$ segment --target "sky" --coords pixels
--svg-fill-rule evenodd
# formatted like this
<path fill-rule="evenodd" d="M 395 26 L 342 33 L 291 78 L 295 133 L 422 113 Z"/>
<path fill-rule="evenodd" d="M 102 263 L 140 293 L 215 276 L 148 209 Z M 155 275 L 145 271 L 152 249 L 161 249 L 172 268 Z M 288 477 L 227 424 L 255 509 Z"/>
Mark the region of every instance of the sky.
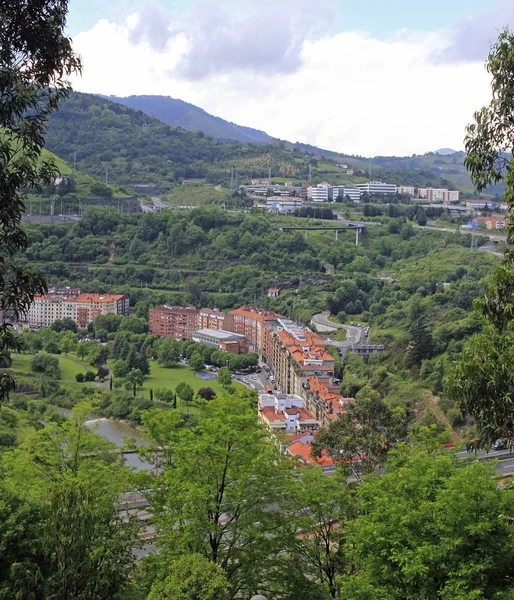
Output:
<path fill-rule="evenodd" d="M 514 27 L 514 0 L 229 0 L 111 0 L 107 8 L 105 0 L 70 0 L 67 31 L 83 61 L 83 76 L 72 79 L 73 87 L 78 91 L 120 96 L 157 94 L 185 100 L 227 120 L 266 131 L 270 135 L 293 142 L 297 141 L 344 153 L 366 156 L 419 154 L 441 148 L 462 149 L 466 125 L 473 120 L 473 113 L 491 100 L 490 80 L 484 67 L 490 45 L 505 26 Z"/>

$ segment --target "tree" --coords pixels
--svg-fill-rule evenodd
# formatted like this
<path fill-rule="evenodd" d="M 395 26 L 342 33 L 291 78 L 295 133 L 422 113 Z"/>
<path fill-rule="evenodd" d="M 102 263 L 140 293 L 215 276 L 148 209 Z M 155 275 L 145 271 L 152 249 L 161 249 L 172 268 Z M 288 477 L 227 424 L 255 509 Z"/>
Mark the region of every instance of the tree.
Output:
<path fill-rule="evenodd" d="M 511 247 L 506 250 L 503 263 L 497 267 L 493 279 L 486 283 L 484 299 L 475 302 L 475 308 L 487 321 L 486 332 L 473 336 L 464 346 L 461 358 L 447 378 L 447 389 L 462 411 L 474 417 L 481 438 L 480 445 L 487 448 L 499 437 L 510 433 L 514 424 L 514 411 L 512 407 L 512 325 L 514 318 L 512 299 L 514 291 L 514 253 Z M 467 154 L 465 162 L 477 191 L 481 192 L 487 187 L 503 180 L 505 185 L 504 198 L 511 214 L 514 208 L 514 104 L 512 100 L 514 91 L 514 34 L 504 29 L 491 49 L 486 66 L 492 80 L 492 100 L 488 106 L 475 113 L 475 122 L 468 126 L 465 144 Z M 514 239 L 514 220 L 510 218 L 507 228 L 508 239 L 511 244 Z"/>
<path fill-rule="evenodd" d="M 72 598 L 96 598 L 106 600 L 113 597 L 125 587 L 135 562 L 133 548 L 137 545 L 136 528 L 133 521 L 125 521 L 117 509 L 116 502 L 128 483 L 128 472 L 114 456 L 115 446 L 89 430 L 85 424 L 92 406 L 81 404 L 74 409 L 72 418 L 59 425 L 53 424 L 29 435 L 23 446 L 6 455 L 2 467 L 3 483 L 7 494 L 15 493 L 27 501 L 32 501 L 40 512 L 36 532 L 29 526 L 23 536 L 30 535 L 38 569 L 27 583 L 31 586 L 30 593 L 5 597 L 50 598 L 65 600 Z M 14 577 L 26 579 L 31 575 L 30 565 L 6 564 L 1 560 L 2 567 L 9 568 Z M 4 546 L 0 542 L 0 555 Z"/>
<path fill-rule="evenodd" d="M 165 402 L 169 404 L 173 404 L 175 400 L 176 395 L 172 390 L 164 388 L 160 388 L 155 391 L 156 398 L 161 402 Z"/>
<path fill-rule="evenodd" d="M 225 388 L 226 388 L 230 387 L 232 383 L 232 379 L 230 371 L 227 367 L 221 367 L 218 373 L 218 380 L 221 385 Z"/>
<path fill-rule="evenodd" d="M 208 387 L 203 387 L 205 388 L 200 388 L 197 393 L 198 396 L 208 401 L 209 401 L 216 397 L 216 393 L 212 388 Z"/>
<path fill-rule="evenodd" d="M 127 383 L 130 387 L 128 388 L 133 390 L 133 395 L 136 396 L 137 387 L 142 387 L 144 383 L 144 376 L 140 369 L 131 369 L 126 376 Z"/>
<path fill-rule="evenodd" d="M 88 382 L 93 382 L 95 379 L 96 378 L 95 373 L 89 370 L 85 372 L 84 379 L 84 380 Z"/>
<path fill-rule="evenodd" d="M 338 578 L 353 571 L 348 555 L 347 525 L 357 516 L 357 509 L 354 497 L 347 484 L 345 476 L 336 475 L 328 478 L 318 467 L 303 471 L 301 477 L 293 479 L 281 506 L 291 527 L 288 545 L 294 561 L 306 580 L 314 581 L 333 598 L 339 597 L 339 589 Z"/>
<path fill-rule="evenodd" d="M 175 338 L 169 337 L 171 338 L 165 338 L 159 342 L 157 355 L 159 364 L 165 367 L 172 367 L 179 363 L 181 355 L 181 344 Z"/>
<path fill-rule="evenodd" d="M 31 361 L 31 368 L 34 372 L 38 373 L 42 373 L 49 377 L 58 379 L 61 375 L 58 358 L 49 354 L 43 353 L 37 353 Z"/>
<path fill-rule="evenodd" d="M 26 315 L 35 295 L 47 291 L 44 279 L 31 268 L 14 258 L 28 247 L 28 236 L 20 226 L 21 216 L 25 208 L 23 189 L 41 189 L 42 184 L 48 184 L 59 171 L 51 159 L 41 160 L 46 119 L 70 89 L 65 78 L 82 67 L 72 51 L 70 40 L 64 34 L 67 5 L 66 0 L 43 0 L 36 5 L 20 0 L 1 0 L 2 25 L 0 32 L 0 127 L 2 134 L 0 141 L 0 202 L 0 228 L 2 232 L 0 239 L 0 311 L 4 314 L 9 310 L 17 320 Z M 21 349 L 20 338 L 15 336 L 11 325 L 1 321 L 0 326 L 0 365 L 10 366 L 10 351 Z M 4 369 L 0 375 L 0 404 L 14 388 L 14 378 Z"/>
<path fill-rule="evenodd" d="M 63 319 L 58 319 L 51 325 L 51 329 L 59 333 L 66 331 L 70 331 L 77 334 L 78 328 L 76 323 L 72 318 L 67 317 Z"/>
<path fill-rule="evenodd" d="M 224 571 L 201 555 L 197 554 L 185 554 L 170 564 L 171 575 L 167 576 L 164 580 L 153 585 L 147 600 L 230 600 L 229 591 L 230 587 Z"/>
<path fill-rule="evenodd" d="M 274 564 L 276 553 L 283 545 L 278 524 L 281 516 L 272 506 L 284 497 L 287 470 L 283 468 L 285 459 L 276 446 L 269 443 L 268 432 L 256 421 L 254 410 L 247 399 L 222 396 L 215 401 L 206 405 L 202 418 L 194 429 L 183 428 L 178 432 L 174 428 L 169 443 L 161 437 L 160 444 L 173 446 L 174 468 L 165 468 L 161 477 L 152 480 L 156 487 L 151 500 L 156 525 L 162 533 L 163 556 L 174 558 L 189 552 L 201 555 L 214 565 L 223 569 L 230 583 L 232 597 L 250 597 L 267 579 L 267 574 Z"/>
<path fill-rule="evenodd" d="M 180 399 L 188 405 L 193 399 L 194 395 L 194 390 L 190 385 L 185 382 L 180 382 L 176 388 L 176 395 L 180 397 Z"/>
<path fill-rule="evenodd" d="M 359 500 L 359 517 L 349 528 L 349 544 L 350 558 L 355 567 L 355 574 L 341 579 L 341 597 L 362 600 L 396 599 L 401 600 L 466 600 L 470 598 L 509 598 L 512 588 L 514 548 L 512 543 L 513 489 L 498 487 L 493 467 L 485 463 L 463 461 L 447 450 L 440 450 L 438 440 L 436 444 L 411 446 L 403 445 L 388 458 L 385 473 L 379 477 L 370 477 L 360 484 L 357 492 Z"/>
<path fill-rule="evenodd" d="M 70 330 L 66 330 L 60 335 L 59 346 L 60 350 L 66 355 L 70 352 L 73 352 L 77 347 L 77 341 L 76 334 Z"/>
<path fill-rule="evenodd" d="M 203 370 L 205 366 L 203 358 L 201 354 L 197 352 L 195 352 L 191 357 L 189 363 L 189 365 L 193 371 L 193 372 L 198 373 Z"/>
<path fill-rule="evenodd" d="M 130 370 L 127 361 L 122 359 L 118 359 L 112 366 L 112 372 L 116 378 L 124 378 Z"/>
<path fill-rule="evenodd" d="M 356 476 L 360 479 L 360 469 L 364 473 L 372 472 L 383 463 L 390 449 L 400 440 L 406 436 L 406 418 L 402 409 L 391 411 L 382 399 L 379 393 L 367 385 L 357 393 L 355 400 L 336 420 L 330 423 L 328 427 L 322 428 L 313 443 L 312 448 L 312 455 L 320 458 L 325 450 L 336 462 L 346 463 L 353 471 Z"/>

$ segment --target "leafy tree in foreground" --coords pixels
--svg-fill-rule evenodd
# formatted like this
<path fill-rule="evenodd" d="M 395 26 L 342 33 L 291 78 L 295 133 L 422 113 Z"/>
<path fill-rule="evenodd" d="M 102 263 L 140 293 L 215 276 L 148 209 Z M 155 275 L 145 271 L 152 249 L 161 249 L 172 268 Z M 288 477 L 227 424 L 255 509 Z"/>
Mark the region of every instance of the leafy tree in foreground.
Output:
<path fill-rule="evenodd" d="M 171 574 L 164 581 L 155 583 L 147 600 L 229 600 L 229 585 L 224 571 L 201 555 L 185 554 L 170 564 Z"/>
<path fill-rule="evenodd" d="M 480 436 L 480 445 L 487 448 L 500 436 L 507 435 L 514 425 L 514 388 L 512 342 L 512 325 L 514 321 L 514 251 L 509 248 L 501 265 L 497 267 L 493 278 L 486 286 L 484 299 L 474 304 L 488 322 L 486 331 L 473 337 L 465 344 L 461 359 L 447 379 L 448 392 L 456 401 L 464 414 L 468 413 L 474 417 Z M 492 99 L 490 104 L 475 113 L 475 122 L 468 126 L 465 145 L 467 153 L 465 163 L 479 193 L 488 186 L 503 180 L 505 184 L 505 200 L 508 204 L 510 214 L 514 208 L 514 89 L 514 34 L 505 29 L 491 48 L 486 67 L 492 79 Z M 510 218 L 507 230 L 509 242 L 514 242 L 514 220 Z"/>
<path fill-rule="evenodd" d="M 403 409 L 390 410 L 378 393 L 368 386 L 359 391 L 352 405 L 327 427 L 321 429 L 312 446 L 312 452 L 314 456 L 321 457 L 324 450 L 337 462 L 347 463 L 360 479 L 359 469 L 354 469 L 354 465 L 359 465 L 363 473 L 368 473 L 373 471 L 382 464 L 391 448 L 406 436 L 406 419 Z"/>
<path fill-rule="evenodd" d="M 0 525 L 0 556 L 6 548 L 5 560 L 12 560 L 14 552 L 21 558 L 28 547 L 34 554 L 22 563 L 0 561 L 2 568 L 9 571 L 12 594 L 3 597 L 14 598 L 54 598 L 58 600 L 77 598 L 107 600 L 112 598 L 128 584 L 128 577 L 134 566 L 133 548 L 137 546 L 135 525 L 122 519 L 115 502 L 128 485 L 128 472 L 114 452 L 115 447 L 89 430 L 85 424 L 91 405 L 79 405 L 73 412 L 73 417 L 60 425 L 50 425 L 28 437 L 19 448 L 3 455 L 0 488 L 3 498 L 16 508 L 20 521 L 27 530 L 21 531 L 13 551 L 5 546 L 11 532 Z M 37 515 L 37 522 L 32 521 L 31 513 Z M 16 589 L 25 590 L 19 595 L 15 594 Z"/>
<path fill-rule="evenodd" d="M 287 516 L 292 529 L 289 543 L 294 562 L 306 581 L 315 582 L 328 597 L 335 598 L 339 597 L 339 589 L 338 578 L 351 572 L 352 568 L 348 556 L 347 523 L 356 517 L 356 505 L 353 492 L 348 487 L 345 476 L 336 475 L 329 478 L 318 468 L 303 471 L 301 476 L 293 481 L 286 496 L 281 504 Z"/>
<path fill-rule="evenodd" d="M 192 429 L 172 429 L 169 444 L 160 438 L 163 446 L 173 446 L 174 468 L 166 468 L 162 476 L 157 479 L 151 500 L 157 526 L 162 532 L 162 551 L 158 558 L 166 562 L 188 552 L 201 555 L 224 570 L 230 583 L 231 597 L 250 597 L 266 579 L 266 574 L 276 560 L 277 552 L 283 548 L 283 538 L 278 527 L 279 514 L 272 508 L 284 495 L 284 472 L 282 458 L 274 444 L 269 444 L 267 432 L 257 423 L 254 411 L 248 401 L 240 397 L 220 396 L 216 402 L 207 404 L 199 425 Z"/>
<path fill-rule="evenodd" d="M 52 161 L 40 160 L 44 141 L 45 123 L 49 114 L 56 109 L 60 100 L 67 95 L 69 85 L 64 78 L 81 68 L 80 61 L 74 56 L 69 38 L 64 35 L 67 7 L 66 0 L 43 0 L 36 4 L 22 0 L 0 0 L 1 25 L 0 32 L 0 128 L 2 132 L 0 139 L 0 291 L 0 311 L 13 311 L 16 319 L 25 315 L 35 295 L 46 290 L 44 279 L 25 265 L 16 262 L 15 257 L 28 247 L 27 235 L 20 226 L 21 215 L 25 208 L 22 188 L 40 188 L 42 182 L 47 184 L 59 173 Z M 0 325 L 0 366 L 10 366 L 10 351 L 20 349 L 20 339 L 15 336 L 11 326 L 3 322 Z M 14 388 L 14 380 L 7 371 L 0 373 L 0 404 Z"/>
<path fill-rule="evenodd" d="M 356 575 L 340 578 L 341 597 L 356 600 L 454 600 L 511 598 L 514 572 L 514 532 L 511 524 L 514 514 L 514 489 L 498 487 L 493 466 L 483 463 L 462 461 L 446 450 L 402 446 L 388 460 L 386 473 L 379 477 L 371 476 L 359 485 L 360 516 L 349 528 L 349 542 L 350 558 L 356 566 Z"/>

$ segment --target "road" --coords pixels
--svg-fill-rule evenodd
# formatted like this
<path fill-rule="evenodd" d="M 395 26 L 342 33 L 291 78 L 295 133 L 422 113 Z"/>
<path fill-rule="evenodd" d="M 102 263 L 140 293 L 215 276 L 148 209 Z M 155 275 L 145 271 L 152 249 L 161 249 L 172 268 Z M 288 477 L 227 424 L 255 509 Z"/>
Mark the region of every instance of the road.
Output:
<path fill-rule="evenodd" d="M 330 340 L 331 345 L 342 348 L 349 348 L 360 344 L 363 335 L 363 327 L 339 324 L 332 322 L 328 318 L 331 314 L 327 311 L 313 316 L 311 322 L 320 333 L 328 333 L 337 331 L 339 329 L 344 329 L 347 334 L 347 339 L 342 342 Z"/>
<path fill-rule="evenodd" d="M 449 228 L 442 228 L 430 226 L 423 226 L 415 225 L 414 228 L 416 229 L 437 231 L 441 232 L 454 233 L 459 233 L 463 235 L 469 235 L 474 232 L 470 230 L 465 230 Z M 475 234 L 498 242 L 507 240 L 507 236 L 503 235 L 495 234 L 490 234 L 486 232 L 478 231 L 475 230 Z"/>

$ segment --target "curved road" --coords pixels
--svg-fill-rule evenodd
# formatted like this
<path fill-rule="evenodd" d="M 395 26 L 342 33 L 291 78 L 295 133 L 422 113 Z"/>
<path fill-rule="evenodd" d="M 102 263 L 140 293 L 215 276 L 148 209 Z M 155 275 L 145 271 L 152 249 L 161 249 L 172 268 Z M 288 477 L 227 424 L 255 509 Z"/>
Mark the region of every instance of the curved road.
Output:
<path fill-rule="evenodd" d="M 339 347 L 347 348 L 355 346 L 360 343 L 362 335 L 362 327 L 344 325 L 335 323 L 329 320 L 330 313 L 328 311 L 312 316 L 311 323 L 316 326 L 317 330 L 321 333 L 328 333 L 333 332 L 339 329 L 345 329 L 347 333 L 347 339 L 343 342 L 334 341 L 330 344 Z"/>

